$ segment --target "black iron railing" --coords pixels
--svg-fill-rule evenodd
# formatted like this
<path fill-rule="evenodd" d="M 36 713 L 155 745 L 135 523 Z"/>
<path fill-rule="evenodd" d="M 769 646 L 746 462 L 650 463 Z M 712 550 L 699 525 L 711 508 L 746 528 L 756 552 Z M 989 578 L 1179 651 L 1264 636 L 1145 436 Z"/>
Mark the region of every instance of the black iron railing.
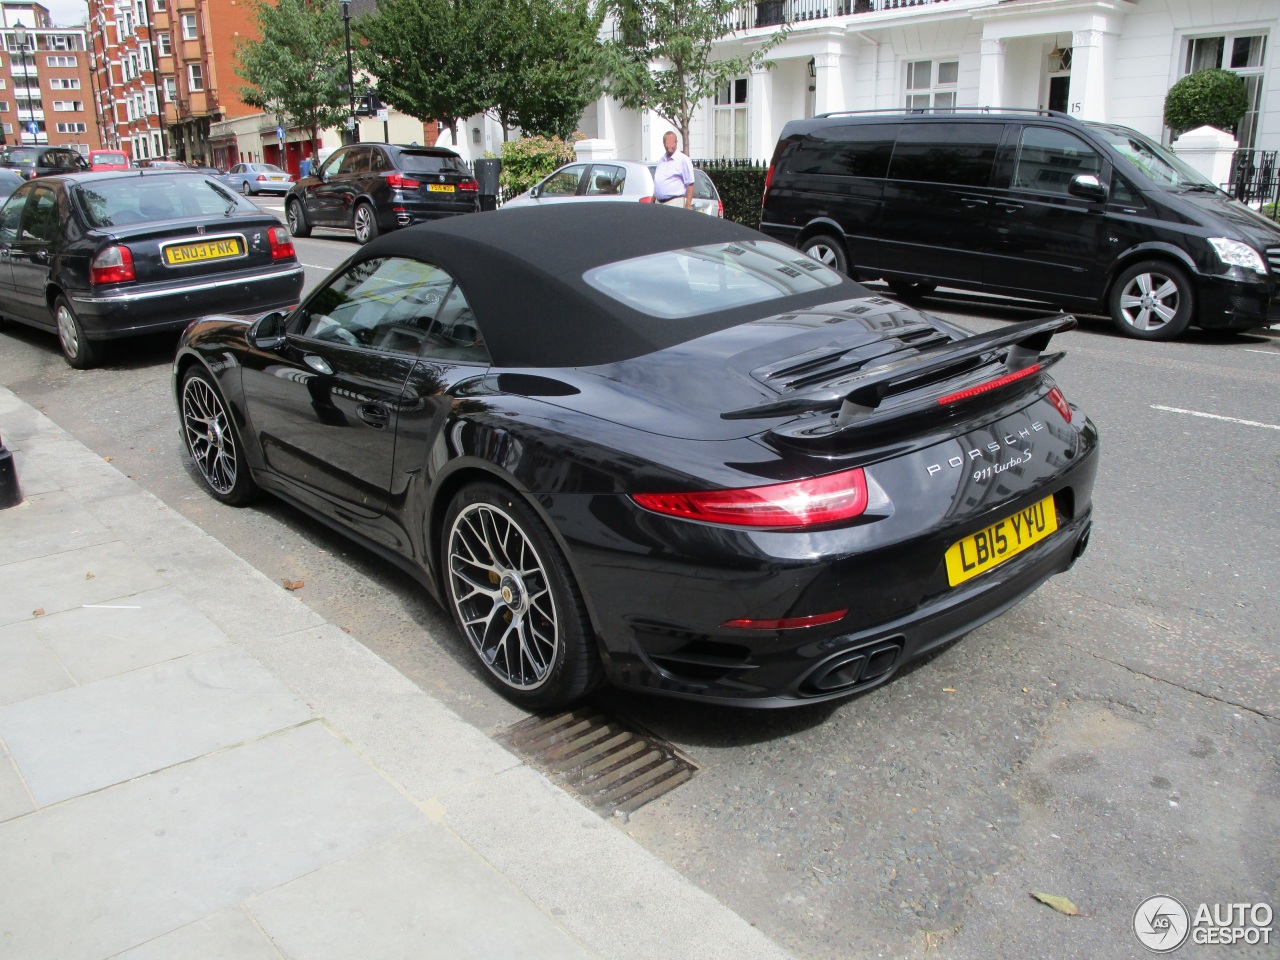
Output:
<path fill-rule="evenodd" d="M 1241 149 L 1234 152 L 1230 180 L 1221 186 L 1238 200 L 1247 204 L 1260 207 L 1264 213 L 1274 219 L 1280 220 L 1280 151 Z"/>

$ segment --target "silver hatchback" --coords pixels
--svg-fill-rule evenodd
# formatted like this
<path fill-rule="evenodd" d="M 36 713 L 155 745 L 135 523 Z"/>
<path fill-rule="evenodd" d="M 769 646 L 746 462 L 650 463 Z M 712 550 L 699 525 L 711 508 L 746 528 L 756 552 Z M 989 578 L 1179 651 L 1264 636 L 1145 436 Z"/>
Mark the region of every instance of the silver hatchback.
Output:
<path fill-rule="evenodd" d="M 576 162 L 561 167 L 527 191 L 506 201 L 502 207 L 509 208 L 567 202 L 610 201 L 651 202 L 654 194 L 653 163 L 609 159 L 608 161 Z M 712 180 L 704 171 L 695 168 L 695 178 L 693 207 L 698 212 L 723 218 L 723 205 Z"/>

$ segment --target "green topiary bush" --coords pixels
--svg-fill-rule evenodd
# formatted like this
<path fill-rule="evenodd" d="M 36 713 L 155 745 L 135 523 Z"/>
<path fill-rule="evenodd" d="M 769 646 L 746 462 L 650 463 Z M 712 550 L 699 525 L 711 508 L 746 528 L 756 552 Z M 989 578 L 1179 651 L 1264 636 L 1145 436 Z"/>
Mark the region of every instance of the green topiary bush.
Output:
<path fill-rule="evenodd" d="M 573 146 L 555 137 L 532 136 L 506 142 L 502 145 L 500 183 L 504 197 L 512 197 L 527 190 L 544 177 L 563 165 L 574 161 L 576 156 Z"/>
<path fill-rule="evenodd" d="M 1165 99 L 1164 122 L 1171 130 L 1182 132 L 1206 125 L 1228 132 L 1232 132 L 1248 109 L 1248 97 L 1245 82 L 1239 75 L 1227 70 L 1211 69 L 1196 72 L 1183 78 L 1173 85 Z"/>
<path fill-rule="evenodd" d="M 717 188 L 724 206 L 724 217 L 758 230 L 761 218 L 761 210 L 766 172 L 766 167 L 756 162 L 744 161 L 709 160 L 705 161 L 695 161 L 695 166 L 705 171 Z"/>

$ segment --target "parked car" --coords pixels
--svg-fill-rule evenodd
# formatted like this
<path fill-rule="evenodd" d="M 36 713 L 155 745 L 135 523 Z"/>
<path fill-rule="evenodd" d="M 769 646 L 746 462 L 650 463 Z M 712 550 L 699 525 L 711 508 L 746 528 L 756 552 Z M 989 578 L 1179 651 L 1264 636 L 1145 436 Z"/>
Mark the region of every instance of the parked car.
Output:
<path fill-rule="evenodd" d="M 289 191 L 286 201 L 286 218 L 295 236 L 307 238 L 314 227 L 334 227 L 354 230 L 357 241 L 364 244 L 385 232 L 415 223 L 479 211 L 478 184 L 466 163 L 453 151 L 443 148 L 366 143 L 341 147 L 325 159 L 313 175 L 298 181 Z"/>
<path fill-rule="evenodd" d="M 43 176 L 87 170 L 89 166 L 84 157 L 76 150 L 65 147 L 46 147 L 12 146 L 5 149 L 0 154 L 0 166 L 15 169 L 26 179 Z"/>
<path fill-rule="evenodd" d="M 8 168 L 0 168 L 0 201 L 6 198 L 10 195 L 20 186 L 26 181 L 17 170 Z"/>
<path fill-rule="evenodd" d="M 1121 333 L 1147 340 L 1172 340 L 1193 324 L 1208 328 L 1248 329 L 1280 321 L 1280 226 L 1232 199 L 1160 145 L 1131 129 L 1111 124 L 1083 123 L 1050 111 L 837 114 L 786 124 L 768 172 L 760 229 L 860 279 L 885 278 L 901 296 L 922 295 L 942 285 L 1028 298 L 1075 310 L 1108 312 Z"/>
<path fill-rule="evenodd" d="M 506 201 L 502 209 L 545 205 L 563 202 L 610 201 L 651 202 L 654 196 L 654 172 L 656 164 L 634 161 L 611 160 L 586 163 L 574 163 L 562 166 L 529 190 Z M 701 213 L 723 218 L 723 205 L 713 181 L 703 170 L 695 168 L 695 184 L 693 208 Z"/>
<path fill-rule="evenodd" d="M 975 335 L 874 294 L 845 276 L 740 224 L 630 204 L 559 205 L 444 221 L 386 235 L 360 249 L 293 311 L 206 318 L 184 331 L 174 367 L 174 387 L 185 444 L 209 494 L 227 504 L 244 504 L 265 489 L 321 517 L 414 574 L 445 607 L 496 689 L 526 708 L 560 707 L 582 696 L 604 675 L 620 686 L 735 705 L 782 706 L 839 698 L 886 681 L 904 664 L 995 617 L 1080 557 L 1088 541 L 1098 449 L 1094 426 L 1067 401 L 1047 371 L 1063 355 L 1043 353 L 1053 335 L 1075 325 L 1061 314 Z"/>
<path fill-rule="evenodd" d="M 158 170 L 180 170 L 185 171 L 191 169 L 188 165 L 180 161 L 167 159 L 144 159 L 137 162 L 139 168 Z"/>
<path fill-rule="evenodd" d="M 131 166 L 129 157 L 121 151 L 107 150 L 94 150 L 89 153 L 88 160 L 90 169 L 95 172 L 128 170 Z"/>
<path fill-rule="evenodd" d="M 247 196 L 259 193 L 288 193 L 295 179 L 291 174 L 272 163 L 240 163 L 235 165 L 221 178 L 227 185 L 238 190 Z"/>
<path fill-rule="evenodd" d="M 126 173 L 86 173 L 43 178 L 22 184 L 0 210 L 0 312 L 5 318 L 56 333 L 67 362 L 78 369 L 98 363 L 103 341 L 182 327 L 211 309 L 248 310 L 296 303 L 305 279 L 287 230 L 279 221 L 215 180 L 195 173 L 133 170 Z"/>

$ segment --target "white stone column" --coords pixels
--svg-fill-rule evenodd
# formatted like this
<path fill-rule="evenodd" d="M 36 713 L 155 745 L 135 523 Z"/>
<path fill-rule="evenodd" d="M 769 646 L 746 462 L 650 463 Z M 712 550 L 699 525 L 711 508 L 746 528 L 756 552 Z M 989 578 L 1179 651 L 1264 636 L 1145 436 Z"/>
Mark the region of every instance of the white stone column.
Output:
<path fill-rule="evenodd" d="M 1006 41 L 1001 39 L 982 39 L 981 44 L 981 52 L 978 101 L 979 106 L 999 107 L 1005 105 Z"/>
<path fill-rule="evenodd" d="M 815 66 L 815 113 L 820 114 L 838 111 L 846 109 L 843 78 L 841 73 L 842 55 L 834 52 L 817 53 L 814 58 Z"/>
<path fill-rule="evenodd" d="M 764 67 L 755 67 L 751 71 L 748 98 L 748 121 L 749 125 L 748 154 L 750 159 L 766 159 L 771 158 L 775 145 L 772 127 L 773 103 L 773 73 Z"/>
<path fill-rule="evenodd" d="M 1070 82 L 1068 100 L 1068 113 L 1076 119 L 1102 121 L 1107 120 L 1107 104 L 1106 99 L 1108 59 L 1108 46 L 1114 42 L 1114 36 L 1101 30 L 1089 29 L 1074 31 Z"/>

